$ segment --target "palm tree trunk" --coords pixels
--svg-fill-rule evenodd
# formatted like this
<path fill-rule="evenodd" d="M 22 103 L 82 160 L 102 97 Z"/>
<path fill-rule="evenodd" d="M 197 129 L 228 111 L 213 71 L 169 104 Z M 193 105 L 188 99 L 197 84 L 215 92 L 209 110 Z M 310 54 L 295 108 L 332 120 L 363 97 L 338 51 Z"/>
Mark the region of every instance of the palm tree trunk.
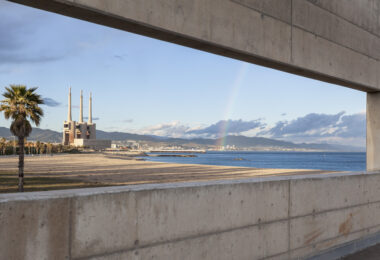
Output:
<path fill-rule="evenodd" d="M 19 136 L 18 138 L 19 148 L 19 162 L 18 167 L 19 171 L 18 190 L 19 192 L 23 192 L 24 190 L 24 152 L 24 138 L 23 136 Z"/>

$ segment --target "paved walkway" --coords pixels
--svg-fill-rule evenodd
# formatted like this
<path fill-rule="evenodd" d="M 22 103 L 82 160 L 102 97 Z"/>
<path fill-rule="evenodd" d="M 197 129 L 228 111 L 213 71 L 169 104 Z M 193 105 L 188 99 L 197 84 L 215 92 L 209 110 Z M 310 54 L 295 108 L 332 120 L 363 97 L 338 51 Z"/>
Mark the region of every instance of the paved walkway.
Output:
<path fill-rule="evenodd" d="M 377 244 L 377 245 L 370 247 L 362 251 L 360 251 L 354 254 L 343 258 L 342 260 L 379 260 L 380 258 L 380 244 Z"/>

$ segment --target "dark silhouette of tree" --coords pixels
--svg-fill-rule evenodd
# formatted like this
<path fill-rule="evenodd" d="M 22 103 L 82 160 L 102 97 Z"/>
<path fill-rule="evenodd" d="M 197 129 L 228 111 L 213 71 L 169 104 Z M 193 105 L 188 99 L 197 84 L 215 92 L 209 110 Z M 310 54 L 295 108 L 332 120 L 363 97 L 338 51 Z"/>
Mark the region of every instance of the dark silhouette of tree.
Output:
<path fill-rule="evenodd" d="M 43 115 L 43 110 L 38 106 L 44 103 L 40 95 L 36 94 L 35 92 L 37 88 L 28 88 L 23 85 L 10 85 L 9 87 L 5 87 L 6 90 L 3 94 L 4 100 L 0 101 L 0 112 L 3 112 L 6 119 L 11 119 L 13 120 L 10 127 L 12 134 L 18 137 L 19 154 L 18 173 L 19 178 L 18 187 L 18 191 L 24 191 L 24 150 L 25 138 L 28 137 L 32 130 L 32 127 L 29 121 L 30 119 L 37 127 L 40 123 L 41 118 Z"/>

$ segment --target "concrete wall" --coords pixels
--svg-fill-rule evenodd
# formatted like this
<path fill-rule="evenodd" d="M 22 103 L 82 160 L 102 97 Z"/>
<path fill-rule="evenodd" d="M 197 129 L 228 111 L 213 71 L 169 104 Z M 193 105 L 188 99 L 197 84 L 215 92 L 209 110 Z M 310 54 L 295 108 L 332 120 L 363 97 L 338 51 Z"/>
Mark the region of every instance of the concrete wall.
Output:
<path fill-rule="evenodd" d="M 367 150 L 366 157 L 366 165 L 367 171 L 371 171 L 380 170 L 380 91 L 375 93 L 367 93 L 367 100 L 366 127 L 367 131 L 366 138 L 366 146 Z"/>
<path fill-rule="evenodd" d="M 293 259 L 309 257 L 339 246 L 376 234 L 380 231 L 380 174 L 328 174 L 308 177 L 277 177 L 273 178 L 199 183 L 143 185 L 17 194 L 0 194 L 0 250 L 2 259 L 227 259 Z M 320 259 L 329 259 L 327 253 Z"/>
<path fill-rule="evenodd" d="M 344 0 L 137 0 L 12 0 L 12 1 L 120 29 L 148 36 L 218 54 L 329 82 L 335 83 L 370 92 L 380 90 L 380 0 L 362 0 L 358 1 Z"/>

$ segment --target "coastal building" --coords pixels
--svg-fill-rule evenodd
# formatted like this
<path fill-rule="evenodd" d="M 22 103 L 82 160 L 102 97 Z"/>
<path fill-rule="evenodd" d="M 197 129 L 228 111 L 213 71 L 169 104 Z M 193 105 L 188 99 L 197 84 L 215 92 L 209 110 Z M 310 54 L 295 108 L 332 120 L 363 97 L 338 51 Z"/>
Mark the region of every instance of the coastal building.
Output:
<path fill-rule="evenodd" d="M 72 120 L 72 111 L 71 92 L 71 88 L 69 89 L 68 104 L 68 112 L 67 119 L 64 123 L 63 130 L 63 145 L 71 145 L 79 147 L 86 147 L 96 149 L 103 149 L 111 147 L 111 140 L 96 140 L 96 124 L 92 122 L 92 96 L 90 92 L 89 105 L 89 112 L 88 121 L 86 122 L 83 121 L 83 93 L 81 90 L 80 99 L 80 108 L 79 121 L 77 122 Z"/>

